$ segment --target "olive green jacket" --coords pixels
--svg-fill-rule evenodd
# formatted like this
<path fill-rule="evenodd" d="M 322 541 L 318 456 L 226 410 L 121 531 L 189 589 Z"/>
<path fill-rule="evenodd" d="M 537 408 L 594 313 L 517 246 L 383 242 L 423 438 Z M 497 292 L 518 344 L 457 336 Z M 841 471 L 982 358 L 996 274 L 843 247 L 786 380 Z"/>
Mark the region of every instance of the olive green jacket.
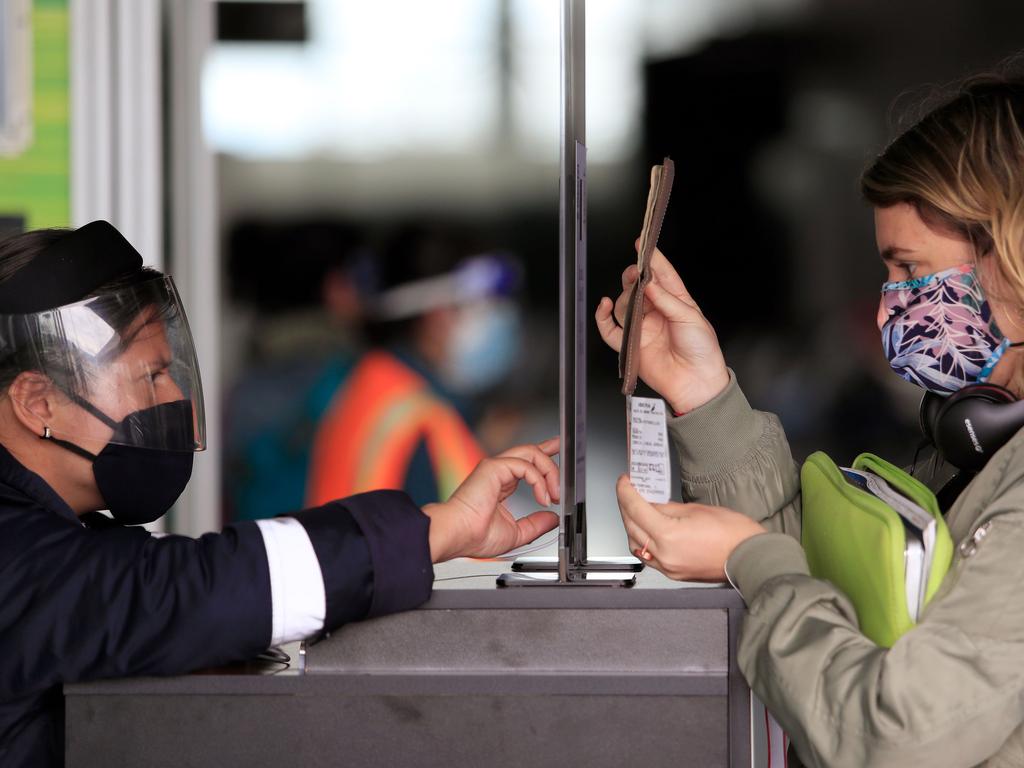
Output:
<path fill-rule="evenodd" d="M 859 632 L 855 611 L 844 595 L 828 583 L 811 577 L 799 542 L 801 501 L 798 470 L 777 416 L 753 410 L 732 377 L 726 390 L 709 403 L 668 423 L 679 458 L 685 499 L 735 509 L 759 521 L 771 532 L 748 539 L 734 550 L 725 569 L 749 608 L 739 640 L 738 665 L 751 686 L 790 735 L 802 761 L 809 766 L 927 766 L 1024 766 L 1024 429 L 996 454 L 958 499 L 946 516 L 956 547 L 953 566 L 918 624 L 888 649 L 878 647 Z"/>

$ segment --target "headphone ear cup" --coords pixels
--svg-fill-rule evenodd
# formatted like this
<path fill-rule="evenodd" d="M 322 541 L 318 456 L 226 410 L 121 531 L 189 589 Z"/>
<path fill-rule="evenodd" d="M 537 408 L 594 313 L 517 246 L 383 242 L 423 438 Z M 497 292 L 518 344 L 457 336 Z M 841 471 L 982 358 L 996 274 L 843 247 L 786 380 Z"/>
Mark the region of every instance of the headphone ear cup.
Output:
<path fill-rule="evenodd" d="M 922 427 L 945 460 L 961 470 L 979 471 L 991 456 L 1009 440 L 1024 424 L 1024 401 L 1017 401 L 1014 395 L 1003 387 L 988 384 L 968 385 L 945 400 L 938 398 L 938 405 L 922 403 L 921 417 Z"/>

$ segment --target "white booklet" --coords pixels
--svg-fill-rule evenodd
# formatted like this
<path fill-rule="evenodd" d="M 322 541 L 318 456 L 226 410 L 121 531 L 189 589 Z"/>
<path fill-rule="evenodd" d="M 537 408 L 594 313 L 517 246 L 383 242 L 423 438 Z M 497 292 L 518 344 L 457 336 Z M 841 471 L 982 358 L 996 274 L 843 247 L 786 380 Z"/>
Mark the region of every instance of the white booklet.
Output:
<path fill-rule="evenodd" d="M 911 620 L 916 622 L 923 608 L 935 546 L 936 534 L 936 521 L 932 514 L 899 492 L 881 477 L 867 470 L 858 470 L 844 467 L 840 469 L 848 481 L 885 502 L 899 514 L 904 524 L 906 546 L 904 554 L 906 598 Z"/>

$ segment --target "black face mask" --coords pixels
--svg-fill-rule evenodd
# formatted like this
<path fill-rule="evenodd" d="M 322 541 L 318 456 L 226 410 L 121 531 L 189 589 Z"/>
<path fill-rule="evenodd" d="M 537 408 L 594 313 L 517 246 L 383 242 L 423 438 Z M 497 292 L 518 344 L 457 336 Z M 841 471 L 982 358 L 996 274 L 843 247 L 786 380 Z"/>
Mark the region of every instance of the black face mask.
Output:
<path fill-rule="evenodd" d="M 184 400 L 159 405 L 129 414 L 122 422 L 115 422 L 90 404 L 80 401 L 88 411 L 113 427 L 114 435 L 101 452 L 95 455 L 75 444 L 52 436 L 47 429 L 42 437 L 91 461 L 98 488 L 114 519 L 124 524 L 133 525 L 152 522 L 167 512 L 183 491 L 191 475 L 194 453 L 184 447 L 192 445 L 194 437 L 192 404 Z M 145 436 L 151 436 L 158 432 L 162 433 L 164 445 L 182 446 L 181 450 L 137 446 Z"/>

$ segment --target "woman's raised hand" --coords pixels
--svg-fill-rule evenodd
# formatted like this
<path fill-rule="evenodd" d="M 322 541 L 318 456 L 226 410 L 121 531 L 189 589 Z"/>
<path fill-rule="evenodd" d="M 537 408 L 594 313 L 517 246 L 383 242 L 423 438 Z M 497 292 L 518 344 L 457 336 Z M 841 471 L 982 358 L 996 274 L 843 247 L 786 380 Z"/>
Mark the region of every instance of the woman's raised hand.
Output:
<path fill-rule="evenodd" d="M 711 400 L 725 388 L 729 379 L 724 359 L 714 330 L 690 295 L 676 271 L 661 252 L 655 248 L 650 264 L 652 278 L 645 291 L 647 302 L 646 313 L 642 322 L 639 355 L 639 376 L 665 399 L 676 414 L 687 412 Z M 637 265 L 631 265 L 622 274 L 623 291 L 614 303 L 607 297 L 602 298 L 595 315 L 600 335 L 611 348 L 618 351 L 623 343 L 623 326 L 631 290 L 638 277 Z"/>

